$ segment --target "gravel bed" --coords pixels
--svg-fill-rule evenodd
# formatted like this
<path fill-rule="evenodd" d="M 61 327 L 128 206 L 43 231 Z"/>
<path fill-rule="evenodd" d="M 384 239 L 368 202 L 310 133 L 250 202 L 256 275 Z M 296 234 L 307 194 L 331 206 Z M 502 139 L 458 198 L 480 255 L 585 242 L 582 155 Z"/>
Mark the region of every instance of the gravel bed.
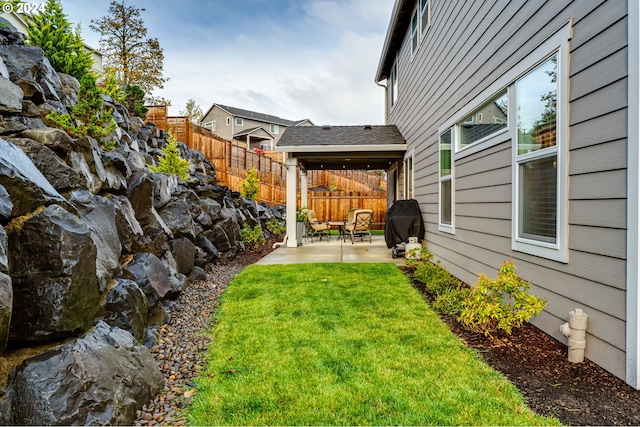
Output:
<path fill-rule="evenodd" d="M 152 347 L 151 351 L 165 379 L 164 390 L 137 412 L 135 426 L 169 425 L 178 426 L 185 425 L 186 421 L 181 415 L 181 410 L 190 403 L 195 393 L 195 380 L 203 366 L 202 359 L 211 341 L 204 332 L 211 327 L 211 317 L 219 305 L 219 299 L 231 281 L 244 267 L 245 263 L 234 263 L 226 265 L 216 265 L 209 271 L 206 280 L 187 284 L 176 301 L 169 305 L 170 319 L 165 324 L 153 326 L 157 339 L 157 344 Z"/>

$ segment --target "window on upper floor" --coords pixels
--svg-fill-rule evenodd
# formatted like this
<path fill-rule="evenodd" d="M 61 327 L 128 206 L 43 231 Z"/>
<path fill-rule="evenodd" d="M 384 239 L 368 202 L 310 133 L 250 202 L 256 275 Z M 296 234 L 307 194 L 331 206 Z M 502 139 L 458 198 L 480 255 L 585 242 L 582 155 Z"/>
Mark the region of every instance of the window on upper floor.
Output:
<path fill-rule="evenodd" d="M 419 14 L 418 7 L 417 5 L 412 15 L 410 30 L 411 32 L 411 53 L 412 51 L 411 57 L 413 58 L 419 46 Z"/>
<path fill-rule="evenodd" d="M 421 32 L 421 37 L 424 38 L 430 26 L 431 22 L 431 0 L 420 0 L 420 10 Z"/>
<path fill-rule="evenodd" d="M 235 121 L 236 125 L 241 126 L 243 126 L 243 118 L 241 117 L 236 117 Z"/>
<path fill-rule="evenodd" d="M 391 93 L 390 95 L 391 101 L 391 106 L 394 106 L 396 104 L 398 97 L 398 82 L 397 63 L 397 59 L 393 65 L 391 69 L 390 77 L 390 85 L 389 85 Z"/>
<path fill-rule="evenodd" d="M 275 124 L 270 124 L 270 132 L 274 134 L 279 134 L 279 125 Z"/>
<path fill-rule="evenodd" d="M 203 123 L 202 126 L 212 131 L 216 131 L 216 122 L 214 121 L 209 121 L 211 122 Z"/>
<path fill-rule="evenodd" d="M 231 117 L 226 117 L 226 124 L 227 126 L 231 125 Z"/>

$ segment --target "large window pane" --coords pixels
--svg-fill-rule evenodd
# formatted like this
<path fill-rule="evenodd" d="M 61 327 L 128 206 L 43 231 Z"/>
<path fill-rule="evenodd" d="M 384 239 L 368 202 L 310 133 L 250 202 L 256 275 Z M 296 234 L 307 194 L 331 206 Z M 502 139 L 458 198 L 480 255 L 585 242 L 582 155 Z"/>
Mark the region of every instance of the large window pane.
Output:
<path fill-rule="evenodd" d="M 429 19 L 430 0 L 421 0 L 420 2 L 421 16 L 421 34 L 423 35 L 430 24 Z"/>
<path fill-rule="evenodd" d="M 517 100 L 518 154 L 523 154 L 554 146 L 556 145 L 557 87 L 557 54 L 555 54 L 516 82 Z"/>
<path fill-rule="evenodd" d="M 440 221 L 442 224 L 451 225 L 452 223 L 452 179 L 442 180 L 440 189 L 441 193 L 441 214 Z"/>
<path fill-rule="evenodd" d="M 520 163 L 520 237 L 535 239 L 552 243 L 556 242 L 557 194 L 557 163 L 556 156 Z"/>
<path fill-rule="evenodd" d="M 507 128 L 508 118 L 508 101 L 507 90 L 506 88 L 494 98 L 476 110 L 459 123 L 460 133 L 460 141 L 459 148 L 463 148 L 495 133 Z"/>

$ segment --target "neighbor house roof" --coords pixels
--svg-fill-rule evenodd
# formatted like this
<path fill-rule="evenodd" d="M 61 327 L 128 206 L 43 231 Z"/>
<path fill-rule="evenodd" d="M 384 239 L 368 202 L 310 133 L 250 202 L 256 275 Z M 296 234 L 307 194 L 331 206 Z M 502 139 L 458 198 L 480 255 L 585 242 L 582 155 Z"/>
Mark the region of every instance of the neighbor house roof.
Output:
<path fill-rule="evenodd" d="M 260 113 L 252 111 L 224 105 L 216 103 L 214 103 L 206 112 L 203 117 L 206 117 L 212 109 L 216 106 L 227 112 L 234 117 L 240 117 L 248 119 L 272 124 L 276 124 L 288 127 L 293 127 L 309 119 L 304 119 L 295 121 L 284 119 L 277 116 Z"/>
<path fill-rule="evenodd" d="M 301 166 L 307 169 L 325 169 L 329 170 L 342 169 L 386 169 L 397 160 L 403 158 L 407 148 L 405 140 L 395 126 L 324 126 L 302 127 L 289 127 L 285 130 L 276 146 L 276 151 L 291 153 L 291 157 L 296 157 Z"/>
<path fill-rule="evenodd" d="M 259 137 L 265 139 L 273 139 L 274 137 L 272 134 L 262 127 L 255 127 L 248 129 L 244 130 L 233 135 L 234 139 L 243 136 L 250 135 L 255 137 Z"/>
<path fill-rule="evenodd" d="M 396 0 L 393 9 L 378 67 L 375 78 L 376 83 L 388 78 L 390 71 L 399 49 L 407 32 L 411 19 L 412 12 L 415 5 L 415 0 Z"/>

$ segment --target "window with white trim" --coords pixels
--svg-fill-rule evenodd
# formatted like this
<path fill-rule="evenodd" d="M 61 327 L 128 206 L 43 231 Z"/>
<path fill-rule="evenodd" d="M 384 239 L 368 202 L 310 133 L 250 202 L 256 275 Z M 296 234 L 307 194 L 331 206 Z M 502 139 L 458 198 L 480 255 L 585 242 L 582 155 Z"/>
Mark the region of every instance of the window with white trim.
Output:
<path fill-rule="evenodd" d="M 204 123 L 203 122 L 202 127 L 204 127 L 212 131 L 216 131 L 216 121 L 209 121 L 211 122 Z"/>
<path fill-rule="evenodd" d="M 414 199 L 414 184 L 413 161 L 413 153 L 412 151 L 404 161 L 404 189 L 405 199 Z"/>
<path fill-rule="evenodd" d="M 560 51 L 556 51 L 517 80 L 514 85 L 516 124 L 512 133 L 514 142 L 513 187 L 513 249 L 566 262 L 566 242 L 564 237 L 566 225 L 564 218 L 566 207 L 566 162 L 564 152 L 566 148 L 566 133 L 562 130 L 566 122 L 566 110 L 557 108 L 566 98 L 564 93 L 566 85 L 559 85 L 567 78 L 565 69 L 559 67 Z"/>
<path fill-rule="evenodd" d="M 418 49 L 420 40 L 419 37 L 419 16 L 418 7 L 417 5 L 413 12 L 410 26 L 411 36 L 411 58 L 413 58 Z"/>
<path fill-rule="evenodd" d="M 507 130 L 508 110 L 508 96 L 507 87 L 501 90 L 488 101 L 462 119 L 457 125 L 459 140 L 457 147 L 457 151 L 490 138 L 498 133 Z M 500 119 L 485 123 L 483 119 L 485 116 Z"/>
<path fill-rule="evenodd" d="M 227 126 L 231 125 L 231 117 L 226 117 L 226 124 Z"/>
<path fill-rule="evenodd" d="M 454 212 L 453 193 L 452 154 L 453 128 L 450 128 L 440 134 L 439 147 L 439 230 L 453 233 L 453 218 Z"/>
<path fill-rule="evenodd" d="M 398 97 L 398 84 L 397 63 L 397 59 L 393 65 L 391 69 L 390 76 L 390 85 L 389 85 L 391 93 L 390 95 L 391 101 L 391 106 L 394 106 L 396 104 Z"/>
<path fill-rule="evenodd" d="M 421 32 L 421 37 L 424 38 L 430 26 L 431 22 L 431 0 L 420 0 L 420 10 Z"/>
<path fill-rule="evenodd" d="M 270 124 L 270 132 L 274 134 L 279 134 L 279 125 L 275 124 Z"/>
<path fill-rule="evenodd" d="M 243 118 L 241 117 L 236 117 L 235 121 L 236 125 L 241 126 L 243 126 Z"/>

